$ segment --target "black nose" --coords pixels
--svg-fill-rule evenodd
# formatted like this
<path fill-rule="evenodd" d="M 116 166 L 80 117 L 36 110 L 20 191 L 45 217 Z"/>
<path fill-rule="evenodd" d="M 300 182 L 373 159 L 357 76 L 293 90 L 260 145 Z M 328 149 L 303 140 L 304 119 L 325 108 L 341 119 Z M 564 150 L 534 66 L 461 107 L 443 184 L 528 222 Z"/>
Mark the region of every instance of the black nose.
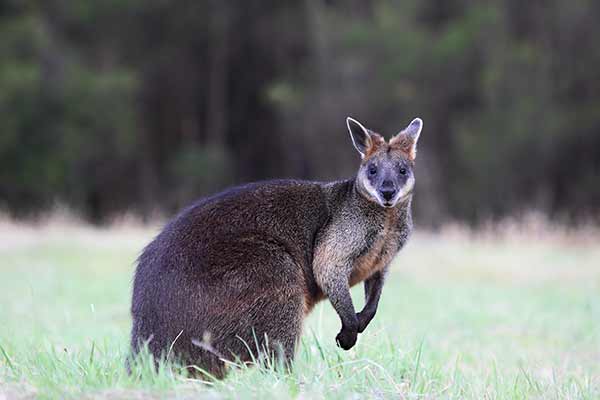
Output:
<path fill-rule="evenodd" d="M 393 188 L 381 188 L 380 191 L 381 194 L 384 199 L 384 200 L 389 201 L 393 198 L 396 193 L 396 190 Z"/>

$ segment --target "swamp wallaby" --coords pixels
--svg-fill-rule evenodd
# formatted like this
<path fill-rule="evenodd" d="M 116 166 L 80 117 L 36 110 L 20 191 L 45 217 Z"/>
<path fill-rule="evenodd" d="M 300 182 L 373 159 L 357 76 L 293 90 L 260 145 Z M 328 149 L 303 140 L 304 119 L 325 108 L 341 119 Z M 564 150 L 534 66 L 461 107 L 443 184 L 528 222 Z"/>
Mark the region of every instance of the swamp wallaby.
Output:
<path fill-rule="evenodd" d="M 422 121 L 417 118 L 388 142 L 353 119 L 347 118 L 352 143 L 362 158 L 356 178 L 334 182 L 318 182 L 283 180 L 246 184 L 200 200 L 176 216 L 145 249 L 139 258 L 133 285 L 132 308 L 133 324 L 131 338 L 134 355 L 144 343 L 156 359 L 167 356 L 173 357 L 187 365 L 195 365 L 219 379 L 225 375 L 225 360 L 250 361 L 256 350 L 291 361 L 300 336 L 304 319 L 318 301 L 328 298 L 341 320 L 341 330 L 335 339 L 342 349 L 350 349 L 375 315 L 389 263 L 406 242 L 412 229 L 411 204 L 414 181 L 413 168 Z M 366 303 L 362 311 L 356 314 L 349 288 L 364 280 Z"/>

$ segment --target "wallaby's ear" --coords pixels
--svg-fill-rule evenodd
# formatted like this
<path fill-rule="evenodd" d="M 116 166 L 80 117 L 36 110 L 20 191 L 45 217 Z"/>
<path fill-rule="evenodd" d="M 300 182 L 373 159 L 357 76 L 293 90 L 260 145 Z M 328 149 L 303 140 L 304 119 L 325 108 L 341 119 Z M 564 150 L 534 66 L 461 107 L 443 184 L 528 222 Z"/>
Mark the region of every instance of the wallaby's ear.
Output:
<path fill-rule="evenodd" d="M 364 158 L 367 153 L 367 151 L 372 145 L 372 139 L 367 129 L 360 123 L 351 117 L 347 117 L 346 122 L 350 135 L 353 144 L 357 151 L 361 154 L 361 158 Z"/>
<path fill-rule="evenodd" d="M 399 149 L 408 154 L 408 155 L 411 160 L 414 160 L 416 156 L 416 150 L 417 144 L 423 125 L 423 121 L 419 118 L 415 118 L 406 128 L 397 134 L 391 139 L 389 143 L 391 147 Z"/>

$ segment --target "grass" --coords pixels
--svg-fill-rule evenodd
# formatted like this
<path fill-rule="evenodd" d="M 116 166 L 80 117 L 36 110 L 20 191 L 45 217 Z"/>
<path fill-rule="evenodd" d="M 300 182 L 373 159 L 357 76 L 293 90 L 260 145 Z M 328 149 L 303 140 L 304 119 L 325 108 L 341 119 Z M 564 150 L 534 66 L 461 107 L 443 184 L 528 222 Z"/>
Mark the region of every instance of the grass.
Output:
<path fill-rule="evenodd" d="M 116 229 L 101 231 L 84 228 L 0 228 L 0 398 L 278 398 L 292 398 L 523 399 L 600 399 L 600 248 L 597 240 L 583 241 L 522 235 L 514 239 L 460 234 L 416 235 L 395 263 L 385 287 L 378 314 L 354 348 L 346 353 L 335 346 L 334 338 L 340 323 L 328 302 L 318 305 L 307 322 L 292 373 L 264 365 L 235 368 L 225 381 L 208 383 L 186 378 L 167 365 L 154 372 L 146 357 L 134 366 L 137 373 L 130 377 L 123 367 L 128 350 L 130 285 L 135 257 L 154 232 L 147 230 Z M 362 287 L 353 289 L 357 308 L 362 305 Z"/>

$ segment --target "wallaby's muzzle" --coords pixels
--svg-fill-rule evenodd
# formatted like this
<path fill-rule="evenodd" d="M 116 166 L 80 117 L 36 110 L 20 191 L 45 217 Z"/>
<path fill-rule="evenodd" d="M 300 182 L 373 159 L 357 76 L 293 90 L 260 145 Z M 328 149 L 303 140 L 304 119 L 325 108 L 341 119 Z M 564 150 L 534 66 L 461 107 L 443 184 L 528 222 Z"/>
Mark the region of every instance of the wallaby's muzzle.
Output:
<path fill-rule="evenodd" d="M 380 190 L 380 193 L 383 198 L 386 202 L 390 202 L 394 197 L 396 193 L 396 192 L 395 188 L 391 187 L 390 188 L 386 187 L 382 187 Z"/>

